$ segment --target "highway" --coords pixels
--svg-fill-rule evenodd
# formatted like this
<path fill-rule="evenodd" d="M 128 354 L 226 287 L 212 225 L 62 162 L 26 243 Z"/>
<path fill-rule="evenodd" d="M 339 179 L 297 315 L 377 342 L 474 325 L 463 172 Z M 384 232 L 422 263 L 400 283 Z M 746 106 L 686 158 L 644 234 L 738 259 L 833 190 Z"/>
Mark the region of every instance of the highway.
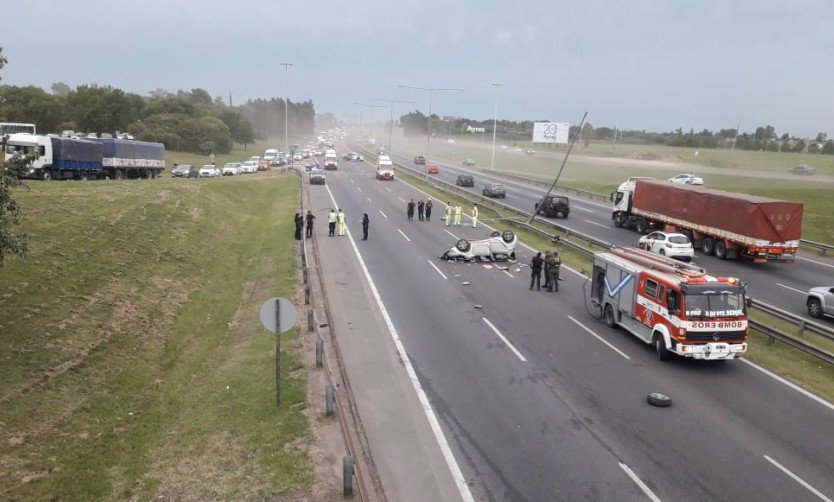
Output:
<path fill-rule="evenodd" d="M 653 349 L 624 332 L 610 329 L 586 313 L 584 297 L 585 279 L 565 271 L 560 293 L 530 291 L 528 269 L 488 267 L 476 264 L 442 262 L 437 257 L 459 237 L 478 238 L 490 233 L 482 224 L 473 229 L 465 217 L 463 226 L 446 228 L 441 222 L 443 204 L 435 199 L 432 222 L 406 221 L 405 202 L 427 196 L 401 181 L 377 182 L 370 163 L 341 161 L 339 171 L 327 173 L 327 186 L 310 186 L 313 210 L 322 222 L 333 205 L 344 209 L 353 238 L 441 426 L 475 500 L 830 500 L 834 495 L 834 406 L 800 391 L 744 360 L 718 364 L 679 359 L 666 363 L 657 362 Z M 575 210 L 570 220 L 602 221 L 605 210 L 572 198 Z M 356 259 L 346 237 L 327 238 L 325 227 L 318 236 L 320 246 L 336 246 L 346 259 Z M 673 406 L 659 409 L 646 404 L 646 394 L 655 391 L 667 393 L 675 400 Z M 370 216 L 370 241 L 362 242 L 359 220 L 364 212 Z M 520 248 L 519 263 L 528 263 L 532 251 Z M 535 191 L 518 186 L 511 193 L 532 196 Z M 525 200 L 510 199 L 510 203 L 532 208 Z M 441 167 L 441 176 L 451 176 L 451 169 Z"/>
<path fill-rule="evenodd" d="M 812 287 L 834 285 L 834 260 L 801 251 L 795 264 L 777 263 L 757 264 L 744 260 L 721 260 L 713 256 L 706 256 L 696 250 L 696 258 L 694 262 L 716 275 L 738 277 L 748 284 L 749 295 L 766 303 L 811 320 L 805 307 L 806 292 Z M 571 229 L 618 245 L 636 245 L 640 235 L 631 230 L 613 227 L 611 205 L 569 194 L 564 194 L 570 197 L 572 211 L 568 219 L 556 218 L 552 221 Z M 465 168 L 460 165 L 435 159 L 431 161 L 440 167 L 440 175 L 431 175 L 454 184 L 458 175 L 465 172 L 475 177 L 475 186 L 465 189 L 480 196 L 485 182 L 501 182 L 507 190 L 507 199 L 497 199 L 502 203 L 531 213 L 534 209 L 534 204 L 546 193 L 546 189 L 483 173 L 474 168 Z M 394 152 L 392 156 L 393 161 L 418 168 L 423 166 L 412 166 L 413 156 Z M 823 323 L 834 324 L 831 319 L 823 319 Z"/>

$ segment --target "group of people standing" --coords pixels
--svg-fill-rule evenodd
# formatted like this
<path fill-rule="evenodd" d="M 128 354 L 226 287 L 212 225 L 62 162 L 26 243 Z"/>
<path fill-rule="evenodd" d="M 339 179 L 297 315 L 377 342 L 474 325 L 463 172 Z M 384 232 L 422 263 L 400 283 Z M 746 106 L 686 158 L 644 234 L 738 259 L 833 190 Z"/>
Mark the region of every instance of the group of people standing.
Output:
<path fill-rule="evenodd" d="M 295 223 L 295 240 L 302 240 L 302 232 L 305 226 L 305 218 L 306 220 L 306 237 L 308 238 L 312 237 L 312 235 L 315 217 L 310 210 L 308 210 L 306 216 L 302 216 L 300 213 L 296 213 L 294 221 Z"/>
<path fill-rule="evenodd" d="M 430 221 L 433 207 L 433 203 L 431 199 L 428 199 L 425 203 L 421 198 L 415 206 L 413 199 L 410 199 L 406 206 L 406 211 L 408 220 L 413 220 L 416 205 L 419 221 Z"/>
<path fill-rule="evenodd" d="M 346 218 L 344 212 L 340 209 L 331 209 L 328 218 L 329 232 L 328 236 L 332 237 L 336 235 L 341 236 L 346 236 Z M 305 225 L 305 217 L 299 213 L 295 213 L 295 236 L 296 240 L 301 240 L 301 235 Z M 306 215 L 306 237 L 311 238 L 313 234 L 313 229 L 315 217 L 309 209 Z M 368 240 L 369 218 L 366 212 L 361 221 L 363 229 L 363 240 Z"/>
<path fill-rule="evenodd" d="M 531 277 L 530 291 L 535 285 L 537 290 L 541 290 L 541 276 L 543 270 L 545 277 L 545 289 L 551 292 L 555 291 L 559 292 L 560 271 L 561 261 L 558 251 L 547 250 L 543 259 L 542 253 L 538 252 L 536 256 L 530 261 Z"/>
<path fill-rule="evenodd" d="M 448 226 L 452 225 L 459 226 L 461 225 L 462 208 L 460 204 L 452 205 L 451 202 L 447 202 L 444 217 L 445 225 Z M 474 204 L 470 214 L 473 229 L 477 227 L 477 223 L 479 212 L 477 204 Z"/>

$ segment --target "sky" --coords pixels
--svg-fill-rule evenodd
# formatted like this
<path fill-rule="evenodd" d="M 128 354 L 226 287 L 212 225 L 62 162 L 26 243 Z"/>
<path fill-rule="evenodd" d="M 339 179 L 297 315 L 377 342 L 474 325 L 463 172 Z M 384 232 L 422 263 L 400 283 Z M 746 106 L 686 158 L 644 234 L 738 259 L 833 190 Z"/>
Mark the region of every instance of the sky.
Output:
<path fill-rule="evenodd" d="M 110 85 L 145 95 L 156 87 L 172 90 L 200 87 L 238 103 L 250 99 L 288 96 L 295 101 L 312 99 L 318 112 L 329 112 L 353 121 L 362 107 L 356 104 L 382 105 L 385 98 L 415 103 L 394 105 L 395 116 L 415 109 L 428 110 L 428 92 L 399 88 L 404 85 L 465 90 L 433 92 L 432 112 L 478 119 L 491 119 L 496 101 L 499 118 L 578 123 L 585 110 L 592 125 L 656 131 L 735 128 L 750 132 L 764 123 L 798 136 L 814 136 L 821 130 L 834 137 L 834 28 L 834 11 L 829 0 L 757 1 L 669 0 L 499 1 L 485 0 L 314 0 L 298 1 L 206 0 L 194 1 L 4 0 L 0 9 L 0 45 L 9 63 L 0 73 L 3 84 L 40 86 L 48 90 L 52 83 Z M 373 111 L 376 120 L 387 119 L 389 109 L 378 108 Z M 286 77 L 279 62 L 293 63 Z"/>

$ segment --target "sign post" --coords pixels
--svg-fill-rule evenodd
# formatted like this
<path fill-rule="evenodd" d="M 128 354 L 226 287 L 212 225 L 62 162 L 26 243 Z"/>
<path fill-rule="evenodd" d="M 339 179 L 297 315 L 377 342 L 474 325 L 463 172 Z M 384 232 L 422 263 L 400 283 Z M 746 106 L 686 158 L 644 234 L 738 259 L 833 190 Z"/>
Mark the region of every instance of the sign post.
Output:
<path fill-rule="evenodd" d="M 281 396 L 281 381 L 280 377 L 281 369 L 281 334 L 286 332 L 294 326 L 296 319 L 296 310 L 293 304 L 285 298 L 281 297 L 274 297 L 264 302 L 260 310 L 260 318 L 263 326 L 269 331 L 275 333 L 275 370 L 276 392 L 276 406 L 280 406 Z"/>

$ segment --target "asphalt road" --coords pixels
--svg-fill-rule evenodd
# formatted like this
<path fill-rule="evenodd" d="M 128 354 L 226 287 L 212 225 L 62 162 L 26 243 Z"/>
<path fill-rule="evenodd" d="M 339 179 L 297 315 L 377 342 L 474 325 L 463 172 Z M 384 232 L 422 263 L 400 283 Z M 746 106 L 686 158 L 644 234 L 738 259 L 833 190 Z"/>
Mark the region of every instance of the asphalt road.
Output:
<path fill-rule="evenodd" d="M 801 251 L 795 264 L 777 263 L 757 264 L 743 260 L 723 260 L 696 252 L 695 262 L 715 275 L 739 277 L 748 284 L 748 294 L 759 300 L 810 320 L 834 326 L 834 319 L 816 320 L 809 316 L 805 307 L 806 292 L 813 286 L 834 286 L 834 260 Z M 568 219 L 557 218 L 553 221 L 576 231 L 619 245 L 636 245 L 640 235 L 631 230 L 614 227 L 611 219 L 612 205 L 569 194 L 565 194 L 570 196 L 572 211 Z M 438 162 L 435 158 L 431 161 L 440 167 L 440 175 L 431 175 L 454 184 L 458 175 L 465 172 L 473 175 L 476 186 L 465 189 L 479 196 L 485 182 L 500 182 L 507 188 L 507 198 L 497 200 L 510 206 L 529 212 L 534 211 L 534 205 L 546 193 L 546 189 L 483 173 L 474 168 L 467 168 L 447 162 Z M 412 166 L 413 156 L 395 152 L 392 157 L 397 162 Z"/>
<path fill-rule="evenodd" d="M 717 364 L 680 359 L 659 363 L 650 347 L 622 331 L 611 330 L 585 312 L 585 279 L 565 271 L 560 293 L 529 291 L 527 269 L 506 271 L 474 264 L 441 262 L 437 257 L 460 236 L 474 238 L 488 235 L 486 227 L 445 227 L 440 221 L 443 205 L 436 200 L 432 222 L 406 221 L 405 201 L 427 197 L 401 181 L 376 182 L 373 167 L 367 163 L 342 161 L 338 172 L 328 172 L 327 186 L 311 186 L 313 209 L 323 222 L 332 204 L 330 194 L 345 212 L 353 236 L 361 236 L 361 213 L 370 215 L 370 240 L 356 243 L 463 472 L 477 500 L 817 500 L 834 495 L 834 406 L 799 392 L 743 360 Z M 675 401 L 670 408 L 656 408 L 646 404 L 647 392 L 667 392 Z M 531 251 L 519 248 L 519 263 L 527 263 Z"/>

